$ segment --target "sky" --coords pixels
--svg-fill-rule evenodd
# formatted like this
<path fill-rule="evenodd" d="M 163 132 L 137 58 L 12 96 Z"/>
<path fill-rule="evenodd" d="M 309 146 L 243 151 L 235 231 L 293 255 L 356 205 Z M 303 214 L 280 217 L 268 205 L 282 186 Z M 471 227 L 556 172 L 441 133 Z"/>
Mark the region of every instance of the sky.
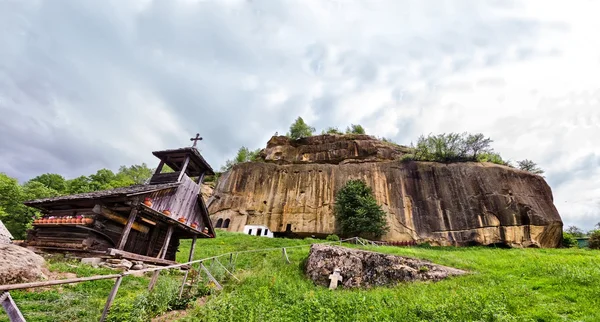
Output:
<path fill-rule="evenodd" d="M 198 146 L 213 168 L 218 168 L 242 146 L 261 149 L 275 132 L 283 134 L 298 115 L 319 131 L 327 127 L 361 124 L 369 134 L 389 138 L 405 146 L 422 134 L 452 132 L 482 133 L 494 139 L 493 148 L 508 160 L 532 159 L 543 168 L 565 226 L 576 225 L 587 230 L 600 220 L 600 25 L 600 1 L 502 0 L 493 1 L 309 0 L 288 1 L 232 0 L 130 0 L 126 1 L 0 0 L 0 171 L 24 181 L 43 173 L 59 173 L 68 178 L 91 174 L 101 168 L 117 170 L 118 166 L 145 163 L 153 167 L 157 163 L 150 151 L 186 146 L 197 132 L 205 139 Z"/>

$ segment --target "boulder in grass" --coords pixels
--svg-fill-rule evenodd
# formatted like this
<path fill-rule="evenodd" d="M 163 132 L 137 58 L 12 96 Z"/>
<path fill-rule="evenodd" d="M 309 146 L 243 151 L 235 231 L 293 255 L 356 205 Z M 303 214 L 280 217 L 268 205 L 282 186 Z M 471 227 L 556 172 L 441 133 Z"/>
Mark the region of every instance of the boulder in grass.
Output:
<path fill-rule="evenodd" d="M 341 247 L 327 245 L 315 244 L 311 248 L 305 270 L 306 274 L 317 284 L 325 286 L 330 285 L 330 276 L 337 268 L 342 278 L 342 286 L 348 288 L 394 285 L 400 282 L 425 281 L 438 281 L 448 277 L 465 274 L 465 271 L 458 269 L 435 264 L 425 260 Z"/>
<path fill-rule="evenodd" d="M 47 278 L 43 272 L 45 268 L 45 262 L 44 258 L 36 254 L 32 251 L 26 248 L 12 244 L 0 244 L 0 285 L 32 282 L 38 280 Z"/>

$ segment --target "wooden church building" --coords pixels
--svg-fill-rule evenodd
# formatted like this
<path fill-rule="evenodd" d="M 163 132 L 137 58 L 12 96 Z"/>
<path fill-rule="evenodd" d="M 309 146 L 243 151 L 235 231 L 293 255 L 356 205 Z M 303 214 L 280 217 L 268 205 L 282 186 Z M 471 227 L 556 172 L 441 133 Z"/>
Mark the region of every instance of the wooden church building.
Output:
<path fill-rule="evenodd" d="M 215 238 L 215 232 L 210 221 L 208 211 L 204 201 L 199 193 L 201 184 L 205 175 L 214 175 L 213 170 L 196 148 L 196 142 L 201 139 L 197 134 L 193 146 L 178 149 L 152 152 L 161 161 L 147 184 L 93 192 L 28 201 L 26 205 L 39 209 L 43 214 L 42 218 L 35 221 L 33 228 L 28 233 L 27 246 L 56 251 L 79 251 L 102 254 L 163 265 L 171 264 L 175 261 L 180 239 L 192 239 L 194 244 L 197 238 Z M 174 171 L 165 172 L 165 164 Z"/>

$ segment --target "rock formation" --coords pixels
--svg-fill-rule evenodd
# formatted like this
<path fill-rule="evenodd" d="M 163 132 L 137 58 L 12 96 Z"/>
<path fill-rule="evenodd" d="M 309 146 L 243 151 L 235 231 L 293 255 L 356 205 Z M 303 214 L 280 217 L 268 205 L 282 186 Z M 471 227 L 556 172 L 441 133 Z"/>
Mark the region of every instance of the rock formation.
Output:
<path fill-rule="evenodd" d="M 0 285 L 22 283 L 30 282 L 46 278 L 44 274 L 45 264 L 44 258 L 36 254 L 32 251 L 23 247 L 13 244 L 0 244 Z"/>
<path fill-rule="evenodd" d="M 350 179 L 363 179 L 373 190 L 377 200 L 387 214 L 390 231 L 381 239 L 391 241 L 407 241 L 428 242 L 435 245 L 505 244 L 515 246 L 557 247 L 561 243 L 562 221 L 554 205 L 551 190 L 542 177 L 512 168 L 490 163 L 465 162 L 448 164 L 429 162 L 401 162 L 400 157 L 408 152 L 408 148 L 380 141 L 365 135 L 322 135 L 298 140 L 291 140 L 286 137 L 273 137 L 261 153 L 264 162 L 240 163 L 222 176 L 209 202 L 209 210 L 214 224 L 219 218 L 231 220 L 228 231 L 243 231 L 244 225 L 265 225 L 273 232 L 304 236 L 317 235 L 324 236 L 335 232 L 335 220 L 333 209 L 336 192 Z"/>
<path fill-rule="evenodd" d="M 428 261 L 354 249 L 318 244 L 312 244 L 305 269 L 308 277 L 313 280 L 316 284 L 326 286 L 330 284 L 329 277 L 336 268 L 340 270 L 340 274 L 343 278 L 342 285 L 347 288 L 393 285 L 399 282 L 409 282 L 423 280 L 437 281 L 447 277 L 465 274 L 465 271 L 432 263 Z"/>

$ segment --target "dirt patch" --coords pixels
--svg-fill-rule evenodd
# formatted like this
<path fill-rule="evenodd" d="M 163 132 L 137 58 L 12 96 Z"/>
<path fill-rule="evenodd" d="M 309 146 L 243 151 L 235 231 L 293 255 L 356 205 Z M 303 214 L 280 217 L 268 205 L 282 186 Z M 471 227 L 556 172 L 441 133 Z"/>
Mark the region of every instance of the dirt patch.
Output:
<path fill-rule="evenodd" d="M 190 306 L 187 310 L 178 310 L 170 311 L 164 314 L 154 318 L 150 321 L 155 322 L 168 322 L 183 318 L 188 316 L 189 312 L 188 311 L 194 307 L 199 306 L 203 306 L 206 302 L 206 297 L 202 297 L 198 299 L 197 299 L 194 304 Z"/>

